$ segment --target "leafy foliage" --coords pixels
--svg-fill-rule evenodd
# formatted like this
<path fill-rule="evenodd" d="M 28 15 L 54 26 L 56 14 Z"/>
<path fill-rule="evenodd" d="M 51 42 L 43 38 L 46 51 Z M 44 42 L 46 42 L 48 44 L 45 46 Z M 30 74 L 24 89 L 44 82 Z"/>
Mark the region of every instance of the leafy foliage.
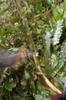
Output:
<path fill-rule="evenodd" d="M 33 55 L 32 59 L 28 59 L 21 63 L 21 64 L 18 70 L 12 69 L 2 70 L 1 68 L 0 73 L 1 80 L 0 78 L 0 100 L 50 100 L 51 94 L 53 94 L 54 91 L 55 93 L 54 89 L 50 88 L 48 84 L 50 83 L 46 83 L 45 76 L 49 79 L 52 84 L 60 90 L 63 91 L 63 89 L 65 82 L 66 78 L 65 74 L 66 70 L 66 39 L 65 35 L 66 25 L 66 0 L 62 1 L 63 0 L 0 0 L 0 50 L 3 49 L 7 51 L 8 50 L 12 50 L 12 52 L 16 52 L 13 50 L 20 48 L 23 44 L 28 51 L 32 51 L 34 53 L 38 52 L 38 58 L 37 56 L 35 60 Z M 39 68 L 40 68 L 42 72 L 41 73 L 36 70 Z M 63 38 L 63 42 L 62 40 Z M 43 78 L 42 76 L 43 74 Z"/>

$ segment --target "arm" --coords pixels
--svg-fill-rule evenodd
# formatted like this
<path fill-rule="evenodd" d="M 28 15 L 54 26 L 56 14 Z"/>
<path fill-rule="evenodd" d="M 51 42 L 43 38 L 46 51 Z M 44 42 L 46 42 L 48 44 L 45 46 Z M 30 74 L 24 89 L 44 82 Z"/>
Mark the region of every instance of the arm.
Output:
<path fill-rule="evenodd" d="M 19 53 L 15 54 L 11 54 L 5 55 L 0 55 L 0 67 L 9 67 L 19 61 L 21 61 L 25 59 L 26 58 L 26 54 L 24 53 Z"/>

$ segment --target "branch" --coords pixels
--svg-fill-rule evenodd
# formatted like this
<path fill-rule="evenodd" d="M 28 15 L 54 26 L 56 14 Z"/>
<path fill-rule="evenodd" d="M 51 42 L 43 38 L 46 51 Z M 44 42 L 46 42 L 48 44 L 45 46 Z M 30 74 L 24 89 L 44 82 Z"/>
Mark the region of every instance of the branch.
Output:
<path fill-rule="evenodd" d="M 37 74 L 40 75 L 43 79 L 43 80 L 51 89 L 52 90 L 56 93 L 57 93 L 61 94 L 62 92 L 53 85 L 45 75 L 40 68 L 40 66 L 38 66 L 37 58 L 36 58 L 35 54 L 33 54 L 33 58 L 37 68 L 38 72 Z M 41 74 L 39 74 L 39 73 L 40 73 Z"/>

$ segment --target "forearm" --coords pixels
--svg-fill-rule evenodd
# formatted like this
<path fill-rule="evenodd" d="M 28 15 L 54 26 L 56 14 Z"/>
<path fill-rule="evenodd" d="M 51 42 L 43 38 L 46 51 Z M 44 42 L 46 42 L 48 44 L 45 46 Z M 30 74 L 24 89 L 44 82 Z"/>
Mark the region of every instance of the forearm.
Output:
<path fill-rule="evenodd" d="M 3 67 L 8 67 L 16 63 L 18 55 L 19 54 L 12 54 L 11 56 L 11 54 L 7 56 L 2 55 L 4 56 L 0 55 L 0 66 Z"/>
<path fill-rule="evenodd" d="M 21 61 L 25 60 L 26 58 L 30 58 L 32 56 L 32 52 L 24 53 L 26 52 L 19 52 L 16 54 L 11 53 L 13 54 L 6 54 L 6 53 L 2 55 L 0 55 L 0 67 L 9 67 L 14 64 Z"/>

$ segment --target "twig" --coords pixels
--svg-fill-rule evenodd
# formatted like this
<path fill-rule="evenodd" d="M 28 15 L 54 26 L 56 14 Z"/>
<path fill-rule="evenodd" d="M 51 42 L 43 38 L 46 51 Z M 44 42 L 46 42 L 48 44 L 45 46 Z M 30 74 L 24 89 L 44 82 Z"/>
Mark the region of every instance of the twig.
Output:
<path fill-rule="evenodd" d="M 33 54 L 33 58 L 36 65 L 37 69 L 40 74 L 40 75 L 43 79 L 44 82 L 56 93 L 57 93 L 61 94 L 62 92 L 53 85 L 45 75 L 40 68 L 40 66 L 38 66 L 37 58 L 36 58 L 35 54 Z"/>

